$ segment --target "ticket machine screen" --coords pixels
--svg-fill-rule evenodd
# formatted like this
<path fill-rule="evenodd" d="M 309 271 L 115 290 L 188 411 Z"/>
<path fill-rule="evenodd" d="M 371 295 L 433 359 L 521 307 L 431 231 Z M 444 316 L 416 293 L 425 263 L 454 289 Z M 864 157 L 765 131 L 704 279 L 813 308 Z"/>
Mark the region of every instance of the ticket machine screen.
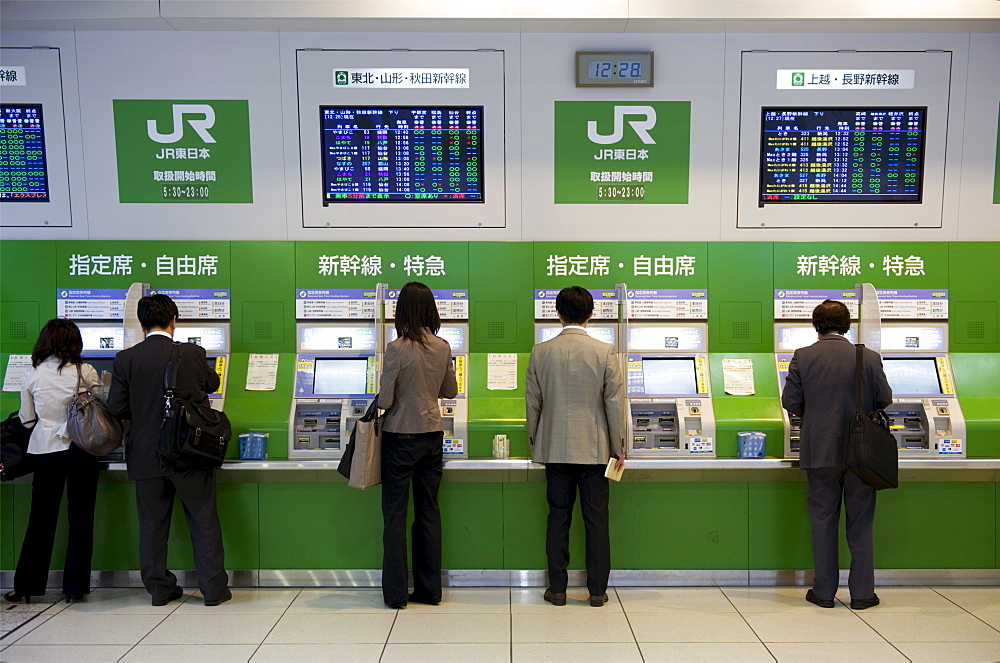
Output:
<path fill-rule="evenodd" d="M 336 359 L 315 359 L 313 393 L 318 394 L 367 394 L 367 382 L 368 360 L 364 358 Z"/>
<path fill-rule="evenodd" d="M 936 360 L 932 357 L 915 359 L 907 358 L 887 358 L 883 359 L 884 372 L 894 395 L 925 396 L 943 395 L 938 375 Z"/>
<path fill-rule="evenodd" d="M 83 343 L 83 348 L 85 353 L 89 351 L 117 351 L 124 348 L 124 330 L 120 326 L 116 328 L 112 327 L 95 327 L 81 326 L 80 330 Z"/>
<path fill-rule="evenodd" d="M 648 358 L 642 360 L 643 370 L 644 392 L 648 394 L 665 395 L 694 395 L 699 393 L 697 385 L 695 362 L 694 358 Z"/>
<path fill-rule="evenodd" d="M 616 327 L 609 325 L 587 325 L 586 330 L 587 334 L 591 337 L 602 342 L 614 345 L 616 338 Z M 537 342 L 540 343 L 550 340 L 563 332 L 562 327 L 556 326 L 537 327 Z"/>

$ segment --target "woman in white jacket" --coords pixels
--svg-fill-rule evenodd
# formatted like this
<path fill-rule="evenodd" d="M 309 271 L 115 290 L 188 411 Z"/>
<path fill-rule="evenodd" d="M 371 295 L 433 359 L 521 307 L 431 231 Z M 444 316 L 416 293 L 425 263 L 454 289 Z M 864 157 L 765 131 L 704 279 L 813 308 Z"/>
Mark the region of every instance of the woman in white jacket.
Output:
<path fill-rule="evenodd" d="M 51 319 L 42 329 L 32 354 L 32 368 L 25 373 L 22 386 L 19 419 L 26 424 L 37 419 L 31 434 L 28 450 L 35 463 L 29 519 L 14 578 L 14 589 L 3 597 L 10 602 L 30 601 L 30 597 L 45 594 L 56 529 L 64 487 L 69 489 L 67 493 L 69 528 L 63 579 L 63 591 L 68 602 L 77 601 L 90 592 L 90 577 L 93 546 L 94 512 L 100 460 L 75 446 L 67 436 L 67 409 L 78 388 L 92 390 L 99 386 L 97 371 L 91 365 L 82 363 L 82 338 L 78 327 L 67 319 Z"/>

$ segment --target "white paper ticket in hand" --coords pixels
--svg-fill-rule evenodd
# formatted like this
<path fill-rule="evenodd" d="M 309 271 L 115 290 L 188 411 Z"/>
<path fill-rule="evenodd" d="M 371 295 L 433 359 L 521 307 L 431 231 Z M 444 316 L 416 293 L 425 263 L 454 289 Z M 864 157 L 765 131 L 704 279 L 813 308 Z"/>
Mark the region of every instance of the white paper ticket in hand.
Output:
<path fill-rule="evenodd" d="M 621 469 L 616 469 L 616 465 L 618 461 L 617 457 L 612 457 L 609 461 L 604 475 L 610 480 L 617 482 L 621 480 L 625 467 L 622 465 Z"/>

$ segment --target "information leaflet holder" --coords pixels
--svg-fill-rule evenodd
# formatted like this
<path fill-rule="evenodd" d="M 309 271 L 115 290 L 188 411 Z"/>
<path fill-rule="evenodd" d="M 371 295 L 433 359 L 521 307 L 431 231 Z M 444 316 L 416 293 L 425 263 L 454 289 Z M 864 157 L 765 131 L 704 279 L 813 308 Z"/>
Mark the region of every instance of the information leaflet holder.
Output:
<path fill-rule="evenodd" d="M 186 321 L 177 323 L 173 337 L 174 341 L 194 343 L 205 349 L 208 368 L 219 376 L 220 385 L 217 391 L 209 395 L 212 407 L 220 411 L 224 409 L 225 395 L 228 382 L 229 360 L 231 352 L 231 325 L 227 322 L 220 322 Z"/>

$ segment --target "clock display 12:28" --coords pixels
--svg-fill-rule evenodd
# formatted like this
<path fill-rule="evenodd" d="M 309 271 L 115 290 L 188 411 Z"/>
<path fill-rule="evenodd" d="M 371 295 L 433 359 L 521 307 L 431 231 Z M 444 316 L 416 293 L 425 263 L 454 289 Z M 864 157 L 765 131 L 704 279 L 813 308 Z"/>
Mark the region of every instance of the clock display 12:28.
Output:
<path fill-rule="evenodd" d="M 601 52 L 576 52 L 576 87 L 653 87 L 653 51 L 603 51 Z"/>

